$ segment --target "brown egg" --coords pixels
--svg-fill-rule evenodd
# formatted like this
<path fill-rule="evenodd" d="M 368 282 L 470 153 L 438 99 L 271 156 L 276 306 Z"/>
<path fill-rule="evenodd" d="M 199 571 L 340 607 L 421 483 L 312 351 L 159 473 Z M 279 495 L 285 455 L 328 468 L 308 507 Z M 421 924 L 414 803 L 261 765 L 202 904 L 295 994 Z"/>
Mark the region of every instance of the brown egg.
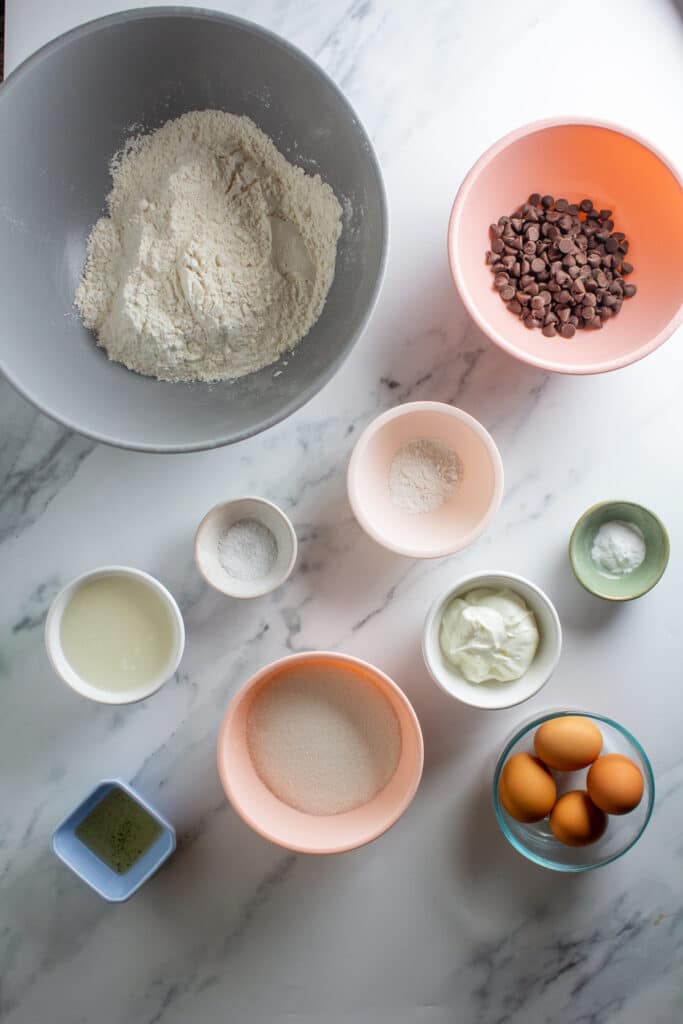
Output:
<path fill-rule="evenodd" d="M 566 793 L 557 800 L 550 816 L 550 828 L 554 836 L 561 842 L 569 846 L 578 847 L 593 843 L 603 835 L 607 825 L 607 816 L 592 801 L 585 791 L 576 790 Z"/>
<path fill-rule="evenodd" d="M 538 728 L 534 737 L 534 746 L 537 756 L 548 766 L 559 771 L 576 771 L 588 766 L 599 756 L 603 743 L 602 735 L 596 724 L 589 719 L 581 716 L 564 716 L 549 720 Z"/>
<path fill-rule="evenodd" d="M 503 806 L 512 817 L 521 822 L 528 823 L 539 821 L 550 813 L 556 799 L 556 788 L 554 780 L 545 766 L 539 760 L 529 753 L 518 753 L 509 758 L 502 770 L 499 783 L 499 798 Z"/>
<path fill-rule="evenodd" d="M 644 783 L 641 770 L 634 761 L 622 754 L 607 754 L 594 762 L 587 775 L 587 788 L 593 802 L 607 814 L 619 815 L 628 813 L 637 807 L 643 795 Z"/>

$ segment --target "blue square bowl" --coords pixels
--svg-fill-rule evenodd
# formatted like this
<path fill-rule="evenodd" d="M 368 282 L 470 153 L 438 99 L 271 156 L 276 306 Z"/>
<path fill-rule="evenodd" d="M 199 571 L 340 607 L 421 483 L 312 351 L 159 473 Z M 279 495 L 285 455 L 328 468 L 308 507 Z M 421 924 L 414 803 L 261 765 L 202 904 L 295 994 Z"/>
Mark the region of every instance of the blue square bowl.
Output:
<path fill-rule="evenodd" d="M 176 845 L 176 836 L 174 827 L 130 786 L 121 780 L 103 780 L 62 822 L 55 830 L 52 837 L 52 848 L 55 854 L 80 878 L 106 900 L 112 902 L 122 902 L 130 898 L 159 868 L 174 852 Z M 113 790 L 118 788 L 123 791 L 149 814 L 161 827 L 161 833 L 149 849 L 123 874 L 116 873 L 94 854 L 76 835 L 76 829 L 97 805 Z"/>

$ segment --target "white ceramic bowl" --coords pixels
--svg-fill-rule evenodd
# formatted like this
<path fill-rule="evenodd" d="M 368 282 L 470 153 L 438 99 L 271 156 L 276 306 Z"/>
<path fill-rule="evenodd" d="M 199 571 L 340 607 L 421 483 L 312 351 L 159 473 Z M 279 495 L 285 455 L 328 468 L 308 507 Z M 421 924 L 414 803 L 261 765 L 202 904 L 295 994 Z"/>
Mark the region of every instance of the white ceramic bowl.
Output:
<path fill-rule="evenodd" d="M 82 696 L 100 703 L 117 705 L 133 703 L 149 697 L 174 675 L 181 661 L 185 644 L 185 632 L 183 618 L 177 603 L 171 593 L 155 578 L 142 570 L 123 566 L 111 565 L 101 567 L 78 576 L 63 588 L 54 599 L 48 613 L 45 628 L 45 640 L 48 656 L 53 668 L 65 683 Z M 86 583 L 99 578 L 117 575 L 130 577 L 143 582 L 153 590 L 167 610 L 173 628 L 173 645 L 166 663 L 158 675 L 136 689 L 128 690 L 110 690 L 94 685 L 80 676 L 71 666 L 63 651 L 60 634 L 62 618 L 66 608 L 77 589 Z"/>
<path fill-rule="evenodd" d="M 195 540 L 195 561 L 200 572 L 206 581 L 217 590 L 228 596 L 245 599 L 260 597 L 271 592 L 284 583 L 291 573 L 296 561 L 298 545 L 295 530 L 289 518 L 277 505 L 259 497 L 244 497 L 215 505 L 203 518 L 197 530 Z M 220 538 L 234 524 L 244 518 L 255 520 L 267 527 L 275 537 L 278 550 L 276 561 L 267 575 L 251 579 L 240 579 L 229 574 L 220 562 L 218 551 Z"/>
<path fill-rule="evenodd" d="M 532 582 L 516 574 L 501 572 L 478 572 L 462 578 L 434 602 L 426 617 L 423 634 L 423 654 L 426 665 L 433 679 L 444 692 L 466 704 L 485 709 L 501 709 L 519 704 L 538 693 L 551 677 L 559 660 L 562 643 L 562 632 L 558 615 L 548 596 Z M 534 659 L 526 673 L 518 679 L 508 682 L 489 681 L 479 684 L 470 683 L 442 654 L 439 637 L 442 613 L 450 600 L 479 587 L 507 588 L 517 593 L 534 612 L 540 635 L 539 645 Z"/>

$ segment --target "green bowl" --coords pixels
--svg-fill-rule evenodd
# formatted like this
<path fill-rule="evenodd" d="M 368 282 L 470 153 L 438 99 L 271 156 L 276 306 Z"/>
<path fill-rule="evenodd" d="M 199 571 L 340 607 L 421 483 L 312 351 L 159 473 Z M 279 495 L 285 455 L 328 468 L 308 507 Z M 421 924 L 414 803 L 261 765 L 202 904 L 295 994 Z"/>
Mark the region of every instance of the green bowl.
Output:
<path fill-rule="evenodd" d="M 667 530 L 656 515 L 641 505 L 626 501 L 605 501 L 592 506 L 579 519 L 571 535 L 569 546 L 569 556 L 573 571 L 579 583 L 592 594 L 609 601 L 628 601 L 642 596 L 654 587 L 665 571 L 669 558 L 670 545 Z M 642 564 L 636 569 L 622 577 L 612 577 L 599 569 L 592 559 L 591 550 L 595 535 L 603 523 L 619 520 L 638 526 L 644 536 L 646 547 L 646 555 Z"/>

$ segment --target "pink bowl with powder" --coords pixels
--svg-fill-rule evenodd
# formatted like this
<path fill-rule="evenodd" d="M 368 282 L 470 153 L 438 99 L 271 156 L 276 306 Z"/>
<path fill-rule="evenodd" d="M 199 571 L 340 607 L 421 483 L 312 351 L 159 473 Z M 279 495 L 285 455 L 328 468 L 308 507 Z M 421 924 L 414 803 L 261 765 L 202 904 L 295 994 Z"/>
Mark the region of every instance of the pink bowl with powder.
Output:
<path fill-rule="evenodd" d="M 472 543 L 490 524 L 500 504 L 504 480 L 502 460 L 493 438 L 479 422 L 464 411 L 444 403 L 424 401 L 404 404 L 381 415 L 369 424 L 357 441 L 348 467 L 347 484 L 350 503 L 358 522 L 369 536 L 383 546 L 401 555 L 416 558 L 435 558 L 454 554 Z M 396 504 L 390 486 L 392 466 L 396 457 L 406 445 L 418 440 L 437 441 L 456 454 L 460 464 L 460 478 L 451 496 L 432 511 L 420 512 L 407 511 Z"/>
<path fill-rule="evenodd" d="M 466 176 L 455 199 L 448 230 L 448 252 L 452 275 L 461 299 L 475 322 L 496 344 L 520 360 L 549 371 L 576 374 L 598 373 L 621 368 L 650 354 L 671 335 L 683 319 L 683 179 L 671 163 L 648 142 L 616 125 L 583 119 L 562 118 L 540 121 L 512 131 L 486 151 Z M 493 275 L 484 260 L 489 245 L 489 226 L 527 200 L 532 191 L 577 202 L 586 196 L 598 207 L 612 209 L 615 229 L 624 232 L 630 243 L 629 258 L 635 270 L 628 280 L 637 286 L 637 294 L 625 302 L 620 313 L 599 331 L 581 330 L 571 339 L 545 338 L 540 330 L 529 330 L 506 307 L 493 286 Z"/>
<path fill-rule="evenodd" d="M 422 732 L 416 714 L 404 693 L 388 676 L 368 663 L 351 656 L 332 652 L 304 652 L 281 659 L 263 668 L 244 684 L 229 704 L 219 731 L 217 753 L 219 774 L 223 788 L 234 809 L 249 826 L 269 841 L 293 851 L 314 854 L 339 853 L 362 846 L 377 838 L 394 825 L 410 804 L 418 788 L 422 773 L 424 756 Z M 385 786 L 369 801 L 351 810 L 332 815 L 306 814 L 285 803 L 265 786 L 254 766 L 248 740 L 248 720 L 253 703 L 266 687 L 289 673 L 317 667 L 335 669 L 348 683 L 349 687 L 375 686 L 384 696 L 395 713 L 400 733 L 400 751 L 395 771 Z"/>

